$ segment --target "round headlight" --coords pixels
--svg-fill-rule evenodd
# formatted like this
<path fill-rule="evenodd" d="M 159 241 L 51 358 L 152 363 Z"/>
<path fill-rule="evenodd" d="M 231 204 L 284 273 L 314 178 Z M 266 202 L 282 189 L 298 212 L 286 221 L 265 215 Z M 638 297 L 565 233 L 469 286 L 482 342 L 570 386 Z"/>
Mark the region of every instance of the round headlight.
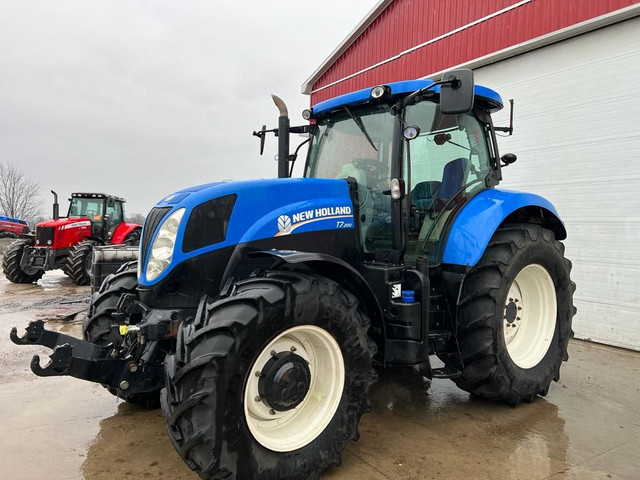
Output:
<path fill-rule="evenodd" d="M 371 90 L 370 95 L 373 99 L 378 99 L 382 97 L 386 94 L 387 90 L 384 86 L 376 86 Z"/>
<path fill-rule="evenodd" d="M 419 127 L 415 126 L 409 126 L 404 129 L 403 134 L 404 138 L 408 140 L 412 140 L 418 137 L 420 132 L 420 131 Z"/>
<path fill-rule="evenodd" d="M 308 109 L 304 109 L 306 110 L 303 110 L 302 115 L 303 119 L 308 121 L 309 120 L 311 119 L 312 115 L 312 110 Z"/>
<path fill-rule="evenodd" d="M 174 246 L 174 242 L 170 238 L 164 237 L 158 237 L 154 243 L 151 250 L 151 254 L 154 259 L 160 260 L 164 260 L 169 259 L 172 255 Z"/>
<path fill-rule="evenodd" d="M 180 222 L 177 218 L 173 217 L 169 218 L 164 226 L 168 232 L 172 234 L 172 235 L 176 233 L 180 224 Z"/>

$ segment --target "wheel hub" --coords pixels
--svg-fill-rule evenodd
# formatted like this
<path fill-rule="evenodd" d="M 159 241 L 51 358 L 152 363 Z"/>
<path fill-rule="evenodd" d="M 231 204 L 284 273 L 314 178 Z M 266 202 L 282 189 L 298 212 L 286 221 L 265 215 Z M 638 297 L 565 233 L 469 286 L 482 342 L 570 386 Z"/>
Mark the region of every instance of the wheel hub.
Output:
<path fill-rule="evenodd" d="M 515 302 L 511 301 L 506 305 L 505 310 L 505 319 L 507 323 L 511 324 L 516 320 L 517 314 L 517 306 Z"/>
<path fill-rule="evenodd" d="M 258 385 L 258 391 L 263 402 L 271 408 L 277 411 L 288 411 L 299 405 L 305 398 L 309 390 L 311 382 L 311 374 L 306 360 L 295 353 L 285 351 L 273 355 L 267 362 L 262 370 Z"/>

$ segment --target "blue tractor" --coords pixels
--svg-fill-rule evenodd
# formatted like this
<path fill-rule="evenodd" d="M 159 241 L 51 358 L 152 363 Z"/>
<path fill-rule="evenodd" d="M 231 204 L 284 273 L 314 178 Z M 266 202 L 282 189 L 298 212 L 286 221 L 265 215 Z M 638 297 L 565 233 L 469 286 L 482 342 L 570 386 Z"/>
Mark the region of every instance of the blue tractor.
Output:
<path fill-rule="evenodd" d="M 41 322 L 31 322 L 24 337 L 10 334 L 15 343 L 45 345 L 54 349 L 49 365 L 42 367 L 35 356 L 30 367 L 38 376 L 71 375 L 99 383 L 124 400 L 149 406 L 161 404 L 171 441 L 185 462 L 203 478 L 316 479 L 327 466 L 338 464 L 347 442 L 358 438 L 358 421 L 370 408 L 368 390 L 377 377 L 374 367 L 413 366 L 429 378 L 451 378 L 460 388 L 477 396 L 514 405 L 546 394 L 566 357 L 574 310 L 570 263 L 564 256 L 565 229 L 554 207 L 540 195 L 495 189 L 502 178 L 502 169 L 516 160 L 514 154 L 499 155 L 495 132 L 511 128 L 494 126 L 490 115 L 504 107 L 497 92 L 474 84 L 471 70 L 446 72 L 441 81 L 414 80 L 367 88 L 319 103 L 303 114 L 311 123 L 291 128 L 285 105 L 275 96 L 280 115 L 278 128 L 256 132 L 264 146 L 264 136 L 273 131 L 279 138 L 279 178 L 267 180 L 212 183 L 182 190 L 163 198 L 150 212 L 143 229 L 139 261 L 108 277 L 93 297 L 83 325 L 85 340 L 46 330 Z M 289 133 L 310 135 L 304 178 L 289 178 L 295 156 L 289 153 Z"/>

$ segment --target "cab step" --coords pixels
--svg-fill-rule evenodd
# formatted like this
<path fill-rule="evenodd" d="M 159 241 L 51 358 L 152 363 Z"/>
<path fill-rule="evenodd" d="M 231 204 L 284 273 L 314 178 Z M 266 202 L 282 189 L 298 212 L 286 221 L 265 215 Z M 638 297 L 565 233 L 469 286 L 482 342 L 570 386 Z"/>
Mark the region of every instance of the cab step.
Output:
<path fill-rule="evenodd" d="M 461 371 L 453 367 L 441 367 L 432 369 L 431 374 L 432 372 L 432 378 L 447 379 L 460 377 L 463 373 Z"/>

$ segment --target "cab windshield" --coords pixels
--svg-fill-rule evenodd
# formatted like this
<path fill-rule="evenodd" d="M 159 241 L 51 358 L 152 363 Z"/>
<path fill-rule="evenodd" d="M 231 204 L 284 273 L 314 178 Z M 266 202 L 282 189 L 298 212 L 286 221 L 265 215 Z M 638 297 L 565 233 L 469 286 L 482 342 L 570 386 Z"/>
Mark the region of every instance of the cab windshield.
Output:
<path fill-rule="evenodd" d="M 492 155 L 487 141 L 489 128 L 479 121 L 472 112 L 458 115 L 441 114 L 438 103 L 423 101 L 409 106 L 403 110 L 403 126 L 417 126 L 420 132 L 415 139 L 393 138 L 395 116 L 391 114 L 389 105 L 381 105 L 345 108 L 318 122 L 312 141 L 305 176 L 316 178 L 353 178 L 358 184 L 359 221 L 361 237 L 365 254 L 392 247 L 391 198 L 382 191 L 389 191 L 392 154 L 394 142 L 401 142 L 402 160 L 401 171 L 405 181 L 405 193 L 402 218 L 405 235 L 405 263 L 412 263 L 419 256 L 427 256 L 432 264 L 440 262 L 442 242 L 451 213 L 469 197 L 485 187 L 485 179 L 492 170 Z"/>
<path fill-rule="evenodd" d="M 69 209 L 68 218 L 77 218 L 84 217 L 88 218 L 92 221 L 100 221 L 103 215 L 104 199 L 100 198 L 89 198 L 73 197 Z"/>

